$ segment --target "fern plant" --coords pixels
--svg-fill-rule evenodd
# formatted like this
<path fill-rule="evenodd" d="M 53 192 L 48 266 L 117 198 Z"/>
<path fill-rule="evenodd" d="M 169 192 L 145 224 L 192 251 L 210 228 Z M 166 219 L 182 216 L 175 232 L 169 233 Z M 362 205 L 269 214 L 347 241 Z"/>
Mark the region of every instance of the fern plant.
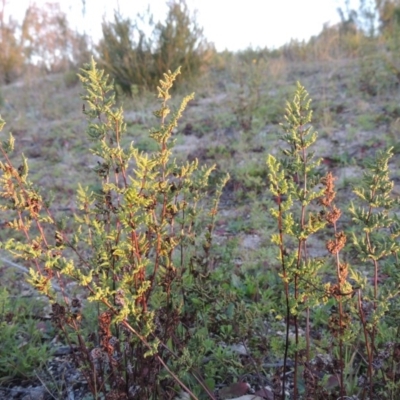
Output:
<path fill-rule="evenodd" d="M 293 101 L 288 104 L 285 120 L 282 152 L 283 156 L 280 160 L 269 154 L 268 159 L 270 190 L 275 197 L 276 206 L 270 212 L 277 222 L 277 233 L 273 234 L 272 241 L 278 248 L 279 274 L 283 283 L 286 326 L 283 367 L 286 371 L 288 357 L 294 357 L 293 398 L 326 398 L 330 395 L 344 399 L 352 392 L 350 371 L 354 362 L 354 348 L 362 355 L 358 385 L 361 398 L 394 398 L 398 393 L 397 349 L 398 345 L 398 279 L 399 225 L 395 206 L 399 204 L 392 191 L 394 185 L 389 176 L 389 162 L 393 154 L 392 149 L 378 153 L 374 159 L 367 162 L 367 168 L 362 179 L 354 189 L 356 201 L 352 202 L 349 209 L 353 222 L 353 235 L 349 234 L 346 229 L 339 230 L 337 223 L 342 213 L 335 203 L 334 175 L 330 172 L 321 177 L 322 171 L 309 148 L 317 139 L 312 130 L 308 94 L 299 83 Z M 320 354 L 311 358 L 316 349 L 311 330 L 316 311 L 327 304 L 332 304 L 324 330 L 330 337 L 329 361 L 322 361 Z M 327 253 L 333 256 L 333 264 L 327 259 L 314 259 L 308 254 L 307 241 L 311 235 L 328 231 L 327 226 L 332 226 L 334 237 L 326 240 Z M 326 375 L 326 379 L 336 383 L 339 390 L 333 389 L 329 392 L 315 379 L 322 370 Z M 352 237 L 352 248 L 357 256 L 352 265 L 347 261 L 349 257 L 341 254 L 350 249 L 345 247 L 348 237 Z M 331 274 L 325 274 L 333 265 L 335 269 L 336 282 L 325 281 Z M 287 382 L 284 373 L 281 385 L 281 398 L 285 398 Z M 305 344 L 300 341 L 300 329 L 305 330 Z M 366 269 L 368 265 L 372 265 L 372 274 Z M 391 278 L 383 281 L 381 275 Z M 302 383 L 299 373 L 303 370 Z M 298 391 L 302 385 L 304 392 Z M 390 397 L 385 397 L 390 389 Z"/>
<path fill-rule="evenodd" d="M 173 134 L 182 113 L 193 95 L 185 97 L 176 111 L 172 112 L 168 106 L 169 92 L 180 70 L 166 73 L 157 88 L 161 104 L 155 115 L 160 122 L 158 127 L 150 131 L 150 137 L 158 144 L 158 150 L 151 154 L 141 152 L 132 144 L 125 149 L 120 142 L 126 131 L 122 109 L 115 107 L 115 96 L 108 79 L 93 61 L 81 70 L 80 78 L 86 90 L 84 112 L 88 119 L 87 133 L 93 142 L 90 152 L 99 160 L 94 170 L 100 183 L 100 190 L 94 192 L 83 186 L 79 186 L 77 196 L 77 211 L 72 225 L 66 220 L 56 221 L 44 196 L 28 179 L 28 162 L 23 156 L 20 168 L 14 168 L 8 156 L 14 145 L 13 137 L 3 143 L 0 149 L 5 160 L 0 166 L 2 171 L 1 184 L 2 209 L 7 216 L 9 228 L 23 233 L 23 238 L 6 240 L 1 246 L 17 257 L 32 263 L 29 282 L 40 292 L 46 295 L 52 303 L 53 321 L 71 345 L 79 348 L 75 360 L 81 366 L 93 394 L 108 396 L 126 396 L 130 398 L 166 398 L 177 383 L 189 393 L 193 393 L 171 369 L 171 361 L 185 356 L 189 330 L 182 323 L 186 305 L 185 288 L 196 275 L 207 271 L 215 219 L 222 188 L 228 177 L 224 177 L 213 190 L 213 195 L 209 196 L 208 181 L 214 167 L 199 167 L 197 160 L 180 165 L 172 158 Z M 97 329 L 88 340 L 82 332 L 85 312 L 85 298 L 90 302 L 97 302 L 99 308 Z M 83 294 L 80 298 L 69 296 L 67 285 L 71 281 L 78 282 Z M 196 375 L 197 381 L 208 391 L 201 376 Z M 169 372 L 167 378 L 161 371 Z"/>
<path fill-rule="evenodd" d="M 367 265 L 372 266 L 372 275 L 367 271 L 357 271 L 352 275 L 360 288 L 357 292 L 358 298 L 357 311 L 364 337 L 368 363 L 366 384 L 371 398 L 376 391 L 378 381 L 377 376 L 378 371 L 384 372 L 382 357 L 379 353 L 378 338 L 382 337 L 383 331 L 380 325 L 387 323 L 386 315 L 396 313 L 393 309 L 396 303 L 399 294 L 398 285 L 397 261 L 400 249 L 397 239 L 400 233 L 396 214 L 393 214 L 393 208 L 400 203 L 392 194 L 394 184 L 389 175 L 389 161 L 393 155 L 392 148 L 378 153 L 376 158 L 367 162 L 367 168 L 360 183 L 354 190 L 358 201 L 352 203 L 349 209 L 355 225 L 362 228 L 362 235 L 352 234 L 352 243 L 360 260 Z M 389 278 L 385 285 L 379 284 L 380 276 L 383 272 Z M 392 330 L 397 328 L 397 323 L 392 321 L 386 328 Z M 360 273 L 371 275 L 369 281 Z"/>
<path fill-rule="evenodd" d="M 300 349 L 304 349 L 307 362 L 310 362 L 310 307 L 314 307 L 318 304 L 321 297 L 317 289 L 321 287 L 318 271 L 321 267 L 321 262 L 308 256 L 307 239 L 325 226 L 326 221 L 318 217 L 318 213 L 310 209 L 319 197 L 323 196 L 323 191 L 317 187 L 319 180 L 316 169 L 319 164 L 319 160 L 314 159 L 314 154 L 308 148 L 315 143 L 317 136 L 310 125 L 312 113 L 309 109 L 310 105 L 308 94 L 299 83 L 292 103 L 288 103 L 285 119 L 283 126 L 285 132 L 282 138 L 286 145 L 282 150 L 284 157 L 280 162 L 274 156 L 269 155 L 267 161 L 270 172 L 268 176 L 270 183 L 270 190 L 276 198 L 277 208 L 271 210 L 272 215 L 278 222 L 278 233 L 272 236 L 272 242 L 278 246 L 281 269 L 280 274 L 284 287 L 286 310 L 286 339 L 284 359 L 284 370 L 287 362 L 289 346 L 290 321 L 293 320 L 295 341 L 294 354 L 295 369 L 294 384 L 294 392 L 297 393 L 297 379 Z M 299 334 L 300 318 L 304 310 L 306 314 L 306 343 L 301 344 Z M 282 382 L 282 397 L 285 390 L 285 380 Z"/>

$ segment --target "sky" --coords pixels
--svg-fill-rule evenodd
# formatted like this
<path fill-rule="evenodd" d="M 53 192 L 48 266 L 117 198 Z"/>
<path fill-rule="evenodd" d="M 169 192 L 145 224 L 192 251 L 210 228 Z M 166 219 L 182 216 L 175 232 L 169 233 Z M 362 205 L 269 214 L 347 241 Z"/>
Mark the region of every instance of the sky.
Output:
<path fill-rule="evenodd" d="M 345 8 L 345 0 L 185 0 L 190 11 L 197 10 L 197 20 L 199 25 L 203 27 L 203 32 L 208 41 L 213 43 L 218 51 L 228 50 L 233 51 L 242 50 L 249 47 L 258 48 L 278 48 L 292 39 L 307 40 L 321 31 L 325 23 L 334 24 L 340 21 L 339 15 L 337 11 L 338 7 Z M 82 0 L 59 0 L 60 8 L 67 13 L 71 27 L 79 30 L 83 29 L 97 41 L 101 36 L 101 23 L 103 19 L 112 20 L 114 9 L 118 7 L 124 16 L 129 16 L 133 18 L 139 13 L 145 11 L 149 5 L 154 15 L 156 20 L 164 20 L 167 10 L 166 0 L 83 0 L 86 4 L 86 12 L 84 18 L 82 14 Z M 26 9 L 30 3 L 35 2 L 40 6 L 44 4 L 50 0 L 7 0 L 6 13 L 18 19 L 22 18 Z M 357 9 L 359 0 L 350 0 L 351 7 Z"/>

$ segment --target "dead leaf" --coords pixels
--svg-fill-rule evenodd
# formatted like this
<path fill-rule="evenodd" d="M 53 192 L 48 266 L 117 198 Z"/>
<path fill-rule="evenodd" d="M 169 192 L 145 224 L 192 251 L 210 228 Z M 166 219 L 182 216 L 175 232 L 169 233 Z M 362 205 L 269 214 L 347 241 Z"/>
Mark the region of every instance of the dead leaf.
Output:
<path fill-rule="evenodd" d="M 264 387 L 256 392 L 255 395 L 262 397 L 264 399 L 270 400 L 274 400 L 274 395 L 271 389 L 267 387 Z"/>
<path fill-rule="evenodd" d="M 219 390 L 219 396 L 223 399 L 231 399 L 238 396 L 241 396 L 248 392 L 249 388 L 248 384 L 244 382 L 238 382 L 231 384 L 231 385 Z"/>

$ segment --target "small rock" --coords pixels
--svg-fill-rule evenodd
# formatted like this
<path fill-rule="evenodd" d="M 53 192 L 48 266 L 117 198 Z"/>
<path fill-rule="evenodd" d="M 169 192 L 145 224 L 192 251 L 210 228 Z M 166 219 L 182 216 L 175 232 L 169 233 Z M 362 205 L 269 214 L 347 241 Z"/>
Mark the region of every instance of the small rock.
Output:
<path fill-rule="evenodd" d="M 234 344 L 230 346 L 230 349 L 234 352 L 240 355 L 248 355 L 248 352 L 245 346 L 241 344 Z"/>
<path fill-rule="evenodd" d="M 72 350 L 70 346 L 59 346 L 61 347 L 57 347 L 54 352 L 54 356 L 61 356 L 66 355 L 72 353 Z"/>
<path fill-rule="evenodd" d="M 23 400 L 44 400 L 45 396 L 45 389 L 42 387 L 30 387 L 24 390 L 26 394 L 20 399 Z"/>
<path fill-rule="evenodd" d="M 178 394 L 179 395 L 175 397 L 174 400 L 190 400 L 190 395 L 186 392 L 182 391 Z"/>
<path fill-rule="evenodd" d="M 254 250 L 260 247 L 261 239 L 258 235 L 252 234 L 254 235 L 247 235 L 243 238 L 242 242 L 242 246 L 248 249 L 250 249 Z"/>

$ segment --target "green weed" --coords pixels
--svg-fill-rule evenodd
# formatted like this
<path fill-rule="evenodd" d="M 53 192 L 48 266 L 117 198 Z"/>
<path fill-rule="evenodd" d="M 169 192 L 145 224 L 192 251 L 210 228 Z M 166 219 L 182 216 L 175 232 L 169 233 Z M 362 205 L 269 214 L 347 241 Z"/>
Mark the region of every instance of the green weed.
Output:
<path fill-rule="evenodd" d="M 52 356 L 48 343 L 43 343 L 44 336 L 49 333 L 49 324 L 41 322 L 39 308 L 41 304 L 39 301 L 32 302 L 29 298 L 19 298 L 15 296 L 11 297 L 8 291 L 4 288 L 0 288 L 0 384 L 9 382 L 16 379 L 26 379 L 34 377 L 36 372 L 40 370 L 43 366 Z"/>

